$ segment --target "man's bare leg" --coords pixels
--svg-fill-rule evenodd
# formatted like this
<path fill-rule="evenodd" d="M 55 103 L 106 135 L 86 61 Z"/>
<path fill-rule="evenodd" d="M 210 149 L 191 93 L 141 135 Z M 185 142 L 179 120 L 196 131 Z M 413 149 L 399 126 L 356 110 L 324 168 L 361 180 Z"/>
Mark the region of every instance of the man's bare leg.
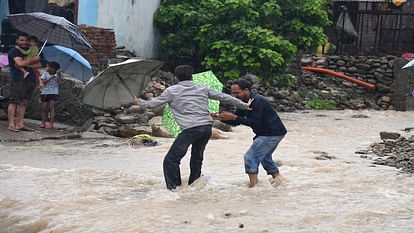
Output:
<path fill-rule="evenodd" d="M 17 115 L 17 126 L 16 124 L 17 129 L 20 129 L 25 127 L 24 122 L 24 117 L 26 110 L 26 104 L 28 104 L 24 101 L 20 103 L 19 104 Z"/>
<path fill-rule="evenodd" d="M 278 170 L 277 172 L 276 172 L 272 174 L 271 174 L 273 178 L 275 178 L 280 175 Z"/>
<path fill-rule="evenodd" d="M 279 171 L 276 172 L 271 174 L 271 175 L 273 179 L 270 180 L 270 182 L 272 185 L 272 186 L 276 187 L 282 184 L 282 180 L 281 178 L 282 178 L 279 172 Z"/>
<path fill-rule="evenodd" d="M 50 128 L 54 129 L 52 128 L 54 128 L 55 115 L 56 117 L 55 106 L 56 102 L 54 100 L 50 100 L 52 101 L 49 101 L 50 117 Z"/>
<path fill-rule="evenodd" d="M 48 105 L 47 102 L 42 102 L 41 105 L 41 118 L 42 124 L 41 122 L 40 128 L 44 128 L 46 127 L 47 111 L 48 106 L 46 105 Z"/>
<path fill-rule="evenodd" d="M 249 188 L 253 188 L 258 182 L 258 175 L 256 174 L 248 174 L 249 178 L 250 181 L 248 186 Z"/>
<path fill-rule="evenodd" d="M 17 104 L 13 103 L 10 103 L 8 106 L 8 121 L 9 129 L 14 130 L 12 129 L 16 129 L 16 125 L 14 119 L 14 117 L 16 113 Z"/>

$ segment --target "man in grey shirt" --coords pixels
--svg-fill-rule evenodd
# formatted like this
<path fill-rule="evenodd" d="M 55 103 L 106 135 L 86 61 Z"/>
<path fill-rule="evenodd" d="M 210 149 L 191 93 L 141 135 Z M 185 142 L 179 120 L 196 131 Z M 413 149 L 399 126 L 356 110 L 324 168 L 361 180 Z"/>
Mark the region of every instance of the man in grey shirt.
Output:
<path fill-rule="evenodd" d="M 173 114 L 182 131 L 176 138 L 165 157 L 163 163 L 163 170 L 167 188 L 171 190 L 181 185 L 180 162 L 185 155 L 189 146 L 192 144 L 190 164 L 190 175 L 188 183 L 189 185 L 200 177 L 204 150 L 211 136 L 213 120 L 208 109 L 208 98 L 212 99 L 219 100 L 245 110 L 249 108 L 250 102 L 246 103 L 227 94 L 219 92 L 202 85 L 193 83 L 192 80 L 193 68 L 188 65 L 176 66 L 174 73 L 178 83 L 166 89 L 160 96 L 155 98 L 150 101 L 138 100 L 138 104 L 144 108 L 154 108 L 169 102 Z"/>

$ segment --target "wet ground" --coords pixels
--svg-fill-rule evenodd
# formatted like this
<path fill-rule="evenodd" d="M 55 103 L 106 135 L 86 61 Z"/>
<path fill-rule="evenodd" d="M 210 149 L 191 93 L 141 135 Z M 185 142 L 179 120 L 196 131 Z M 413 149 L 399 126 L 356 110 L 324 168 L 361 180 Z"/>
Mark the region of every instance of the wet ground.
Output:
<path fill-rule="evenodd" d="M 211 232 L 407 232 L 414 232 L 414 177 L 391 167 L 373 165 L 371 160 L 361 158 L 355 151 L 367 148 L 371 143 L 380 141 L 379 131 L 398 132 L 408 137 L 411 132 L 400 131 L 405 128 L 414 126 L 414 112 L 344 111 L 311 111 L 280 114 L 289 132 L 273 156 L 282 164 L 280 171 L 284 178 L 282 185 L 273 186 L 261 168 L 258 187 L 247 189 L 247 177 L 244 173 L 243 154 L 250 145 L 253 135 L 248 127 L 236 127 L 233 132 L 227 133 L 228 139 L 210 141 L 206 150 L 202 177 L 192 186 L 184 185 L 174 192 L 166 191 L 162 171 L 162 160 L 173 140 L 159 137 L 160 146 L 135 148 L 128 145 L 126 139 L 91 139 L 20 141 L 0 142 L 0 232 Z M 184 183 L 188 180 L 189 155 L 182 160 L 181 170 Z"/>
<path fill-rule="evenodd" d="M 89 133 L 83 133 L 78 130 L 74 127 L 64 124 L 59 123 L 55 123 L 55 129 L 48 129 L 40 128 L 40 121 L 30 119 L 26 119 L 24 124 L 35 131 L 25 131 L 13 132 L 8 129 L 8 121 L 0 121 L 0 143 L 11 142 L 24 142 L 44 140 L 51 139 L 49 140 L 66 139 L 74 139 L 109 138 L 113 138 L 113 137 L 105 135 L 88 132 Z"/>

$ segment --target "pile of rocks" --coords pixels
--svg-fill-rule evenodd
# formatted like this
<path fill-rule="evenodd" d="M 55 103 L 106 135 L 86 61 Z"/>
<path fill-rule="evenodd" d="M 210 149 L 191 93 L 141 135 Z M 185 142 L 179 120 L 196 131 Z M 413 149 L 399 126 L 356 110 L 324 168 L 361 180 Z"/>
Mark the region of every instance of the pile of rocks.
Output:
<path fill-rule="evenodd" d="M 132 103 L 114 109 L 104 110 L 93 109 L 93 116 L 87 124 L 89 126 L 87 130 L 103 133 L 119 137 L 131 137 L 140 134 L 150 134 L 154 136 L 168 136 L 167 133 L 160 128 L 161 121 L 161 117 L 163 113 L 163 108 L 161 107 L 153 109 L 144 109 Z M 160 95 L 165 88 L 173 84 L 174 76 L 170 73 L 159 71 L 157 75 L 155 75 L 140 97 L 147 100 Z"/>
<path fill-rule="evenodd" d="M 133 105 L 128 107 L 123 107 L 109 111 L 104 111 L 94 110 L 94 115 L 93 119 L 90 123 L 90 128 L 89 126 L 88 131 L 94 131 L 115 136 L 120 137 L 131 137 L 138 134 L 152 134 L 151 126 L 149 128 L 149 119 L 155 115 L 153 114 L 144 114 L 144 112 L 138 105 Z"/>
<path fill-rule="evenodd" d="M 114 109 L 104 110 L 93 109 L 93 117 L 84 125 L 89 125 L 85 130 L 102 133 L 119 137 L 131 137 L 140 134 L 149 134 L 158 137 L 172 137 L 162 126 L 161 120 L 163 113 L 163 106 L 152 109 L 143 109 L 139 106 L 132 103 Z M 172 73 L 160 71 L 152 79 L 152 80 L 140 96 L 141 99 L 149 100 L 160 95 L 166 88 L 174 84 L 174 77 Z M 213 127 L 212 139 L 225 138 L 225 135 L 221 135 L 221 131 L 231 131 L 231 127 L 221 122 L 215 121 Z M 222 105 L 224 109 L 229 106 Z"/>
<path fill-rule="evenodd" d="M 374 158 L 374 164 L 381 165 L 391 166 L 400 169 L 404 172 L 410 173 L 414 173 L 414 135 L 409 137 L 408 139 L 402 136 L 398 133 L 386 132 L 380 132 L 380 136 L 383 142 L 371 144 L 368 149 L 364 150 L 357 151 L 356 153 L 361 155 L 362 158 L 370 158 L 366 155 L 371 154 L 375 154 L 377 158 Z"/>

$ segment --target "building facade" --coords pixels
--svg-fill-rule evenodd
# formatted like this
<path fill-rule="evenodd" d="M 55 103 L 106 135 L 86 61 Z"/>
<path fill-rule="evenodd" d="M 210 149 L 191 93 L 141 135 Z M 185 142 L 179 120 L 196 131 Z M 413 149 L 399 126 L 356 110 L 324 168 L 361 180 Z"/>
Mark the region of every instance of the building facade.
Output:
<path fill-rule="evenodd" d="M 153 58 L 157 56 L 157 46 L 159 39 L 158 34 L 153 24 L 154 15 L 160 4 L 160 0 L 124 0 L 120 1 L 106 0 L 78 0 L 77 7 L 77 24 L 79 25 L 84 24 L 104 28 L 113 29 L 115 33 L 117 45 L 120 46 L 125 46 L 126 49 L 132 51 L 138 56 L 148 58 Z"/>

